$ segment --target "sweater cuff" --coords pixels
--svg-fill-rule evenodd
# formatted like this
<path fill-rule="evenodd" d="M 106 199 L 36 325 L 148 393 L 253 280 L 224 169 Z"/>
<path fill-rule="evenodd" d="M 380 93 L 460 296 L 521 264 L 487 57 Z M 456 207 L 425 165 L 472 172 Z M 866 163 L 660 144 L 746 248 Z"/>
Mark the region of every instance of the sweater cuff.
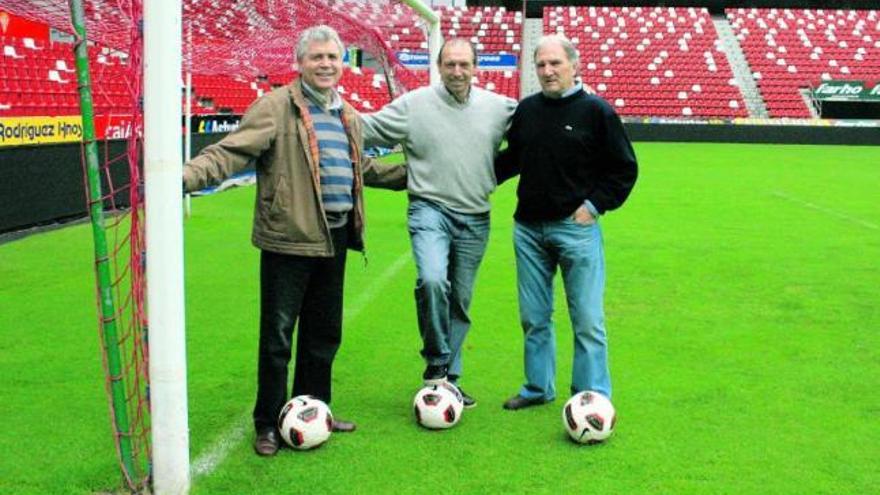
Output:
<path fill-rule="evenodd" d="M 585 200 L 583 204 L 591 214 L 594 218 L 598 218 L 600 214 L 596 208 L 591 201 L 587 199 L 588 200 Z"/>

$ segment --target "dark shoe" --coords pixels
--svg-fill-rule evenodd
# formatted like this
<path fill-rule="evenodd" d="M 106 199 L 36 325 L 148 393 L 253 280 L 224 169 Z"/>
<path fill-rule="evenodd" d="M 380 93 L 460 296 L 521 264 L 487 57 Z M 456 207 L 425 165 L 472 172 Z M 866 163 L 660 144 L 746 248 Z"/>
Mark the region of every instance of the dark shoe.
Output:
<path fill-rule="evenodd" d="M 423 374 L 423 380 L 425 385 L 437 385 L 443 382 L 447 381 L 447 371 L 448 367 L 445 365 L 428 365 Z"/>
<path fill-rule="evenodd" d="M 261 456 L 272 456 L 276 454 L 279 448 L 280 444 L 278 432 L 274 429 L 270 429 L 257 433 L 254 443 L 254 448 L 257 454 Z"/>
<path fill-rule="evenodd" d="M 518 394 L 504 402 L 503 408 L 507 410 L 515 410 L 522 409 L 528 407 L 544 404 L 548 402 L 542 398 L 530 399 L 523 397 Z"/>
<path fill-rule="evenodd" d="M 476 407 L 477 401 L 471 396 L 458 386 L 458 389 L 463 399 L 463 403 L 464 407 L 469 409 Z"/>
<path fill-rule="evenodd" d="M 333 424 L 333 432 L 345 432 L 343 433 L 354 432 L 356 429 L 356 424 L 352 422 L 336 419 L 334 419 Z"/>

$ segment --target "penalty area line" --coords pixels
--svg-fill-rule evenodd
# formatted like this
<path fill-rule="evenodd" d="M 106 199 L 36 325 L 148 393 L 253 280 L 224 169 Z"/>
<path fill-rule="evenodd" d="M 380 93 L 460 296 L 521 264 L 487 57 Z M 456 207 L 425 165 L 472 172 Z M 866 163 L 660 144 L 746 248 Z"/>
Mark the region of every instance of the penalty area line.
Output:
<path fill-rule="evenodd" d="M 874 223 L 842 213 L 838 211 L 815 204 L 789 195 L 781 191 L 773 191 L 772 196 L 785 200 L 803 207 L 817 211 L 873 230 L 880 230 L 880 226 Z"/>
<path fill-rule="evenodd" d="M 247 434 L 250 424 L 250 414 L 247 413 L 240 418 L 203 453 L 194 460 L 191 467 L 192 481 L 211 474 L 226 458 L 231 450 L 242 441 Z M 354 300 L 350 307 L 345 310 L 345 320 L 354 319 L 371 303 L 372 299 L 378 296 L 386 284 L 399 273 L 411 258 L 410 252 L 408 251 L 400 256 L 374 280 L 365 291 L 361 292 Z"/>

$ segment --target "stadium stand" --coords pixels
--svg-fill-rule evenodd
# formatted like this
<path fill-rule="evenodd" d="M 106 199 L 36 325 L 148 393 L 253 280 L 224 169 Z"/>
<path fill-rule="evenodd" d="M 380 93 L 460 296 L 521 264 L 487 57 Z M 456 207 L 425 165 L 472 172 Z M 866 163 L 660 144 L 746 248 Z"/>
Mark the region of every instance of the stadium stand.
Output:
<path fill-rule="evenodd" d="M 79 113 L 77 89 L 72 75 L 74 62 L 70 44 L 61 43 L 51 44 L 46 40 L 2 36 L 0 40 L 3 52 L 0 62 L 0 115 L 12 116 L 51 115 L 75 115 Z M 482 53 L 518 53 L 521 49 L 522 12 L 510 12 L 498 7 L 465 8 L 461 7 L 443 7 L 442 30 L 446 37 L 464 37 L 472 41 Z M 272 87 L 289 81 L 295 73 L 287 72 L 251 81 L 220 75 L 193 75 L 192 114 L 234 113 L 241 114 L 254 99 Z M 424 28 L 410 10 L 399 4 L 385 5 L 365 3 L 354 5 L 352 13 L 369 19 L 386 29 L 386 37 L 396 51 L 427 51 L 427 43 Z M 126 99 L 127 92 L 114 81 L 122 80 L 113 67 L 126 64 L 125 55 L 106 48 L 93 47 L 90 51 L 95 89 L 96 114 L 126 114 L 132 103 Z M 359 111 L 376 111 L 390 100 L 386 79 L 369 68 L 346 69 L 340 84 L 344 93 Z M 475 79 L 475 84 L 514 98 L 519 97 L 519 76 L 515 70 L 485 70 Z M 402 77 L 405 87 L 417 87 L 428 83 L 428 73 L 425 69 Z M 217 27 L 196 25 L 194 29 L 197 35 L 206 36 L 223 34 L 213 32 Z"/>
<path fill-rule="evenodd" d="M 193 75 L 192 80 L 193 93 L 196 97 L 196 105 L 192 106 L 194 114 L 217 113 L 222 112 L 240 114 L 244 112 L 253 100 L 269 87 L 265 84 L 261 85 L 255 81 L 242 81 L 226 76 L 215 76 Z"/>
<path fill-rule="evenodd" d="M 456 7 L 445 7 L 440 10 L 442 15 L 441 22 L 441 29 L 445 37 L 456 37 L 469 39 L 477 48 L 478 52 L 485 53 L 509 53 L 518 54 L 521 50 L 521 34 L 522 16 L 521 12 L 510 12 L 503 8 L 489 7 L 472 7 L 468 8 Z"/>
<path fill-rule="evenodd" d="M 749 115 L 708 10 L 690 7 L 584 7 L 556 6 L 543 9 L 543 31 L 563 33 L 574 41 L 582 55 L 582 79 L 624 116 L 642 117 L 733 118 Z M 771 117 L 811 118 L 807 90 L 825 80 L 838 79 L 873 81 L 880 79 L 880 17 L 876 10 L 838 10 L 727 8 L 724 13 L 743 52 Z M 73 75 L 73 57 L 70 44 L 29 37 L 0 36 L 0 116 L 75 115 L 79 113 L 78 97 Z M 440 7 L 443 37 L 463 37 L 473 42 L 481 53 L 523 55 L 523 14 L 500 7 Z M 240 76 L 194 75 L 192 106 L 193 114 L 242 113 L 257 96 L 291 79 L 292 71 L 249 80 Z M 354 2 L 350 14 L 365 18 L 379 27 L 395 52 L 427 52 L 425 25 L 402 4 Z M 126 114 L 133 103 L 118 74 L 127 67 L 126 55 L 106 47 L 90 47 L 95 93 L 95 105 L 97 114 Z M 369 67 L 346 69 L 340 87 L 356 108 L 365 112 L 379 109 L 390 100 L 386 78 Z M 521 87 L 519 71 L 482 69 L 474 80 L 476 85 L 518 99 Z M 427 70 L 414 70 L 397 78 L 406 88 L 428 84 Z M 195 27 L 195 36 L 221 35 L 215 26 Z"/>
<path fill-rule="evenodd" d="M 441 32 L 445 38 L 456 37 L 469 39 L 481 53 L 519 53 L 521 49 L 521 35 L 522 13 L 508 11 L 502 7 L 446 7 L 438 8 L 441 14 Z M 390 43 L 395 50 L 406 52 L 423 52 L 428 50 L 427 39 L 423 23 L 414 17 L 400 19 L 388 30 Z"/>
<path fill-rule="evenodd" d="M 747 113 L 741 94 L 733 82 L 733 76 L 725 55 L 719 48 L 714 26 L 707 9 L 648 7 L 545 7 L 543 20 L 545 33 L 561 33 L 573 41 L 581 54 L 581 71 L 583 80 L 625 116 L 698 117 L 745 117 Z"/>
<path fill-rule="evenodd" d="M 726 14 L 742 47 L 772 117 L 811 117 L 810 111 L 801 92 L 828 80 L 834 79 L 880 81 L 880 18 L 877 11 L 851 10 L 755 9 L 726 9 Z"/>
<path fill-rule="evenodd" d="M 384 74 L 378 74 L 371 68 L 353 68 L 345 70 L 340 80 L 338 90 L 358 111 L 371 112 L 376 111 L 390 101 L 390 95 Z"/>
<path fill-rule="evenodd" d="M 51 44 L 46 40 L 5 36 L 0 39 L 3 49 L 3 55 L 0 59 L 0 115 L 32 116 L 39 115 L 52 116 L 75 115 L 79 113 L 79 102 L 74 73 L 74 60 L 70 45 L 62 43 Z M 127 61 L 125 55 L 102 47 L 90 47 L 89 54 L 94 88 L 95 109 L 98 114 L 116 114 L 129 113 L 131 102 L 128 97 L 130 93 L 118 81 L 124 80 L 120 75 Z"/>
<path fill-rule="evenodd" d="M 482 87 L 491 91 L 517 99 L 518 99 L 520 84 L 519 72 L 510 70 L 496 71 L 484 70 L 479 72 L 474 82 L 475 85 Z"/>

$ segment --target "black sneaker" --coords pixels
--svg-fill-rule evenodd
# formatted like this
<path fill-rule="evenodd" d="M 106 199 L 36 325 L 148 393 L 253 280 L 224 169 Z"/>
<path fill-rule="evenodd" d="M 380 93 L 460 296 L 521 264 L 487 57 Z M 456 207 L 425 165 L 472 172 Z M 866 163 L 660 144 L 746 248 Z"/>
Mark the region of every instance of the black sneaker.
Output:
<path fill-rule="evenodd" d="M 445 365 L 428 365 L 423 374 L 423 380 L 425 385 L 436 385 L 447 381 L 447 371 L 448 367 Z"/>
<path fill-rule="evenodd" d="M 459 393 L 462 395 L 464 407 L 469 409 L 476 407 L 477 403 L 476 399 L 475 399 L 458 386 Z"/>

